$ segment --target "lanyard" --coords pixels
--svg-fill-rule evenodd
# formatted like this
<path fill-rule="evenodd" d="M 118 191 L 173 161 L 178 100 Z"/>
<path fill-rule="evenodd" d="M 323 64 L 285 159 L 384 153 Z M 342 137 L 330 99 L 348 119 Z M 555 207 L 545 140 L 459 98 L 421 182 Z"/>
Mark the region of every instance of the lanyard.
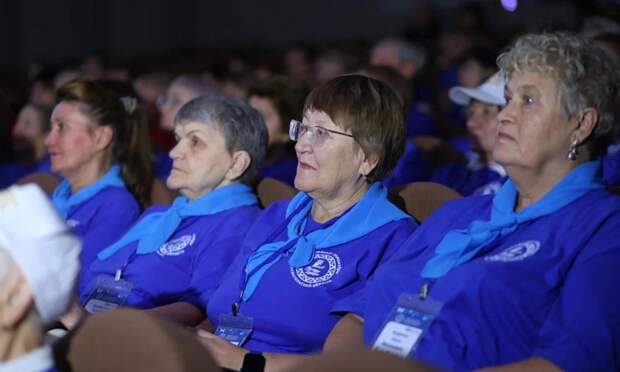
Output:
<path fill-rule="evenodd" d="M 263 264 L 256 267 L 249 273 L 246 273 L 245 269 L 241 269 L 241 277 L 239 283 L 239 299 L 231 305 L 232 313 L 235 317 L 239 313 L 240 305 L 243 301 L 243 294 L 249 278 L 255 274 L 265 266 L 271 263 L 282 255 L 288 256 L 297 243 L 299 239 L 315 231 L 327 228 L 336 222 L 340 218 L 332 218 L 331 220 L 315 229 L 300 235 L 286 244 L 268 257 Z M 280 234 L 284 231 L 294 216 L 307 206 L 311 199 L 308 199 L 293 212 L 289 216 L 272 234 L 259 245 L 259 247 L 271 242 Z"/>
<path fill-rule="evenodd" d="M 123 265 L 119 268 L 116 270 L 114 278 L 115 281 L 119 281 L 122 277 L 124 272 L 131 261 L 133 261 L 137 255 L 137 245 L 136 248 L 127 259 Z"/>

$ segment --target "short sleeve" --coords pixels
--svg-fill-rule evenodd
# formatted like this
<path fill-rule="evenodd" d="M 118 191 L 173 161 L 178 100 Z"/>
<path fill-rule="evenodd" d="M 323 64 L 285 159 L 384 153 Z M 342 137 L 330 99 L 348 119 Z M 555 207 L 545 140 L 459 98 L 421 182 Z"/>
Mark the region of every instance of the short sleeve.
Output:
<path fill-rule="evenodd" d="M 620 369 L 620 298 L 617 287 L 620 282 L 620 244 L 617 240 L 620 224 L 616 223 L 612 228 L 598 233 L 589 243 L 589 247 L 597 248 L 594 254 L 578 258 L 567 276 L 559 298 L 553 305 L 549 314 L 541 329 L 538 342 L 534 355 L 549 360 L 566 371 L 607 371 Z"/>

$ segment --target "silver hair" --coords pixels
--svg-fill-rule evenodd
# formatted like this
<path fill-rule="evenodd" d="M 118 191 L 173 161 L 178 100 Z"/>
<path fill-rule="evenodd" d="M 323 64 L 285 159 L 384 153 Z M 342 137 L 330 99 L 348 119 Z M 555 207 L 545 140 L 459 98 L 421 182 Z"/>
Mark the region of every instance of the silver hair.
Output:
<path fill-rule="evenodd" d="M 396 50 L 400 63 L 413 63 L 416 67 L 419 70 L 423 68 L 427 58 L 427 53 L 425 49 L 417 44 L 396 38 L 387 38 L 380 41 L 372 47 L 373 54 L 375 50 L 387 46 L 393 46 Z"/>
<path fill-rule="evenodd" d="M 223 133 L 227 149 L 231 153 L 238 151 L 246 151 L 251 159 L 251 164 L 241 177 L 239 181 L 250 185 L 254 182 L 265 159 L 268 135 L 267 127 L 261 114 L 246 103 L 238 99 L 220 95 L 210 95 L 195 98 L 181 107 L 174 120 L 175 126 L 186 122 L 196 122 L 216 128 Z"/>
<path fill-rule="evenodd" d="M 498 65 L 508 80 L 514 72 L 533 72 L 556 81 L 556 96 L 563 117 L 568 121 L 588 106 L 597 110 L 598 122 L 593 132 L 585 143 L 592 158 L 602 155 L 618 135 L 620 131 L 618 119 L 618 109 L 620 102 L 620 74 L 617 63 L 607 52 L 591 41 L 571 33 L 555 32 L 553 33 L 529 34 L 518 38 L 511 48 L 498 57 Z"/>

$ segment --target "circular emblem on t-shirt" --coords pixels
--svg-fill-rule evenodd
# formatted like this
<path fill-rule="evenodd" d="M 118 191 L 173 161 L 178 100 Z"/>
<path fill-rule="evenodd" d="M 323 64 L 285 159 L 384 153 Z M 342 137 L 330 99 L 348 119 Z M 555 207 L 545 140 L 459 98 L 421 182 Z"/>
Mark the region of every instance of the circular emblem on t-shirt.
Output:
<path fill-rule="evenodd" d="M 539 250 L 540 246 L 540 242 L 535 240 L 531 240 L 529 241 L 522 242 L 512 246 L 499 253 L 490 256 L 484 257 L 484 260 L 492 262 L 510 262 L 521 261 L 535 254 Z"/>
<path fill-rule="evenodd" d="M 164 244 L 157 250 L 157 254 L 163 257 L 166 256 L 177 256 L 182 254 L 185 252 L 185 248 L 192 245 L 195 240 L 195 233 L 190 235 L 185 235 L 178 238 L 172 240 Z"/>
<path fill-rule="evenodd" d="M 323 251 L 316 251 L 312 262 L 308 265 L 302 268 L 291 268 L 290 270 L 293 278 L 300 286 L 311 288 L 317 287 L 331 282 L 333 278 L 341 269 L 341 262 L 339 256 L 335 253 Z"/>

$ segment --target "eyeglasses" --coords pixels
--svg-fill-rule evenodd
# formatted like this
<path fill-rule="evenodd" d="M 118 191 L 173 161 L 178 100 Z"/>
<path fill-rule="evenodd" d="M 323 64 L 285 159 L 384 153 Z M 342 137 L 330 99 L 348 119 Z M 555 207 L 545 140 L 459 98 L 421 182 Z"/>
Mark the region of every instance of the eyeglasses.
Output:
<path fill-rule="evenodd" d="M 291 120 L 289 128 L 289 136 L 291 140 L 296 142 L 306 134 L 310 134 L 308 140 L 311 145 L 316 146 L 320 146 L 330 137 L 330 133 L 336 134 L 352 138 L 354 138 L 354 136 L 350 134 L 325 128 L 320 126 L 306 126 L 301 122 L 297 120 Z"/>

